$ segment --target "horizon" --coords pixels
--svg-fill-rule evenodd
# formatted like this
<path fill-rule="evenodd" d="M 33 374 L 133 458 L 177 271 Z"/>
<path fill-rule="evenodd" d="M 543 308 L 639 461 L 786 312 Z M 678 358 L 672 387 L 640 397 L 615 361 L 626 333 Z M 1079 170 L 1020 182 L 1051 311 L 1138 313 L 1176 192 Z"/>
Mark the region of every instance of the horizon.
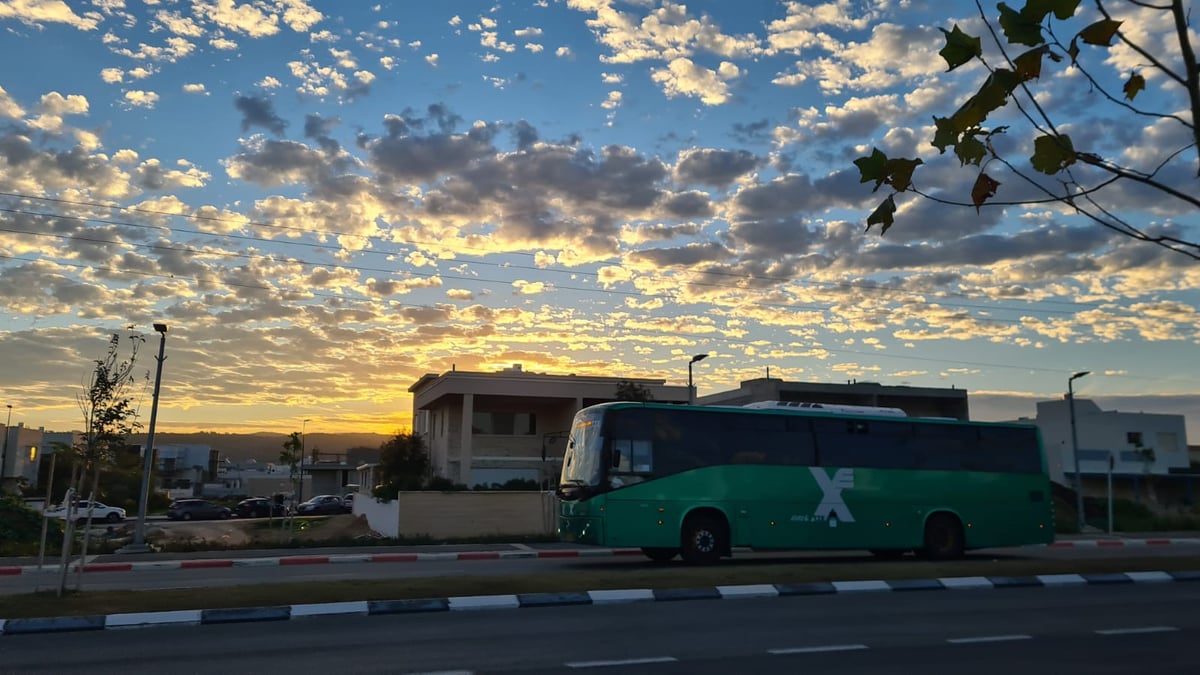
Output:
<path fill-rule="evenodd" d="M 283 3 L 0 3 L 0 58 L 23 65 L 0 74 L 0 350 L 12 420 L 34 428 L 69 428 L 80 415 L 76 397 L 114 334 L 137 346 L 135 404 L 144 425 L 150 416 L 158 350 L 164 349 L 156 431 L 164 433 L 391 433 L 412 427 L 410 386 L 426 373 L 495 372 L 519 363 L 529 372 L 657 379 L 684 386 L 692 376 L 701 397 L 763 375 L 799 382 L 861 381 L 968 390 L 973 418 L 992 421 L 1035 415 L 1035 402 L 1063 397 L 1072 372 L 1092 371 L 1073 391 L 1110 409 L 1183 414 L 1194 444 L 1200 434 L 1200 264 L 1184 255 L 1111 232 L 992 161 L 986 170 L 1002 184 L 994 204 L 969 205 L 979 168 L 935 152 L 933 119 L 959 108 L 987 74 L 977 63 L 947 73 L 941 28 L 986 33 L 974 2 L 841 3 L 593 0 L 373 4 L 290 1 Z M 1081 49 L 1079 62 L 1094 68 L 1095 84 L 1047 62 L 1038 105 L 1064 123 L 1080 148 L 1145 171 L 1186 195 L 1196 191 L 1196 151 L 1167 155 L 1195 140 L 1171 117 L 1138 117 L 1097 91 L 1119 91 L 1128 71 L 1145 70 L 1148 84 L 1136 104 L 1150 110 L 1189 110 L 1185 93 L 1120 44 Z M 1108 193 L 1114 216 L 1154 234 L 1200 242 L 1199 214 L 1127 181 Z M 887 236 L 865 225 L 887 192 L 862 181 L 853 161 L 879 148 L 892 157 L 923 156 L 919 187 L 940 201 L 902 193 Z M 988 138 L 1031 172 L 1021 116 L 1009 106 L 988 122 L 1013 131 Z M 1162 28 L 1153 9 L 1121 6 L 1114 16 L 1150 33 Z M 1093 186 L 1105 177 L 1081 165 L 1074 179 Z M 1155 57 L 1174 65 L 1180 56 L 1153 41 Z M 1072 27 L 1099 17 L 1096 8 L 1082 5 Z"/>

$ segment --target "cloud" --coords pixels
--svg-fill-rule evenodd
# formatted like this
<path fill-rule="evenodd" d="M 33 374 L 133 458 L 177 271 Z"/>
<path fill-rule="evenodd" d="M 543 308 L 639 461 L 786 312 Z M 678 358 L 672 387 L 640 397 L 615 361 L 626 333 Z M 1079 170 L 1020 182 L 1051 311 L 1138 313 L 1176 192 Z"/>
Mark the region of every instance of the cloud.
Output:
<path fill-rule="evenodd" d="M 757 168 L 761 162 L 753 153 L 743 150 L 693 149 L 681 152 L 675 168 L 676 179 L 684 183 L 698 183 L 720 187 L 726 187 L 743 175 Z"/>
<path fill-rule="evenodd" d="M 687 96 L 699 98 L 706 105 L 719 105 L 726 102 L 730 96 L 727 81 L 736 77 L 741 73 L 736 66 L 728 62 L 723 62 L 718 71 L 714 71 L 681 57 L 671 61 L 667 68 L 651 70 L 651 78 L 661 85 L 668 97 Z"/>
<path fill-rule="evenodd" d="M 185 93 L 209 95 L 209 94 L 204 83 L 185 83 L 182 87 L 182 89 Z"/>
<path fill-rule="evenodd" d="M 160 98 L 158 94 L 150 91 L 137 90 L 125 91 L 124 98 L 125 102 L 132 106 L 136 107 L 153 108 Z"/>
<path fill-rule="evenodd" d="M 115 84 L 123 81 L 124 74 L 122 69 L 113 67 L 111 68 L 105 68 L 100 71 L 102 81 L 109 84 Z"/>
<path fill-rule="evenodd" d="M 62 0 L 11 0 L 6 2 L 0 2 L 0 19 L 14 19 L 30 25 L 37 26 L 48 23 L 59 23 L 68 25 L 80 30 L 89 31 L 97 29 L 102 17 L 98 13 L 88 12 L 81 16 L 76 14 L 70 6 Z"/>
<path fill-rule="evenodd" d="M 439 64 L 439 56 L 436 52 L 423 57 L 426 63 L 435 68 L 437 68 Z"/>
<path fill-rule="evenodd" d="M 235 107 L 243 116 L 241 127 L 244 133 L 253 127 L 263 128 L 278 136 L 283 136 L 289 123 L 275 114 L 271 100 L 267 98 L 239 95 L 234 100 Z"/>

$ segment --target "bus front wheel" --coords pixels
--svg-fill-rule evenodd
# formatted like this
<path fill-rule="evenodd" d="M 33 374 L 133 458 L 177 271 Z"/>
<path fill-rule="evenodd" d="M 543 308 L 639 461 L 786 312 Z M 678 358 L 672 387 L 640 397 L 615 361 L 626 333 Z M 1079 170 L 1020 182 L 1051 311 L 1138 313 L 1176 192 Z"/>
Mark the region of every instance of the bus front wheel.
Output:
<path fill-rule="evenodd" d="M 681 553 L 685 562 L 704 565 L 716 563 L 727 548 L 726 539 L 726 529 L 721 521 L 711 516 L 701 515 L 688 518 L 683 527 Z"/>
<path fill-rule="evenodd" d="M 926 524 L 924 539 L 924 547 L 922 551 L 927 558 L 933 560 L 949 560 L 961 558 L 965 548 L 963 529 L 958 519 L 947 513 L 938 513 L 930 517 Z"/>
<path fill-rule="evenodd" d="M 641 550 L 650 560 L 656 563 L 667 563 L 679 554 L 679 549 L 671 548 L 649 547 L 643 547 Z"/>

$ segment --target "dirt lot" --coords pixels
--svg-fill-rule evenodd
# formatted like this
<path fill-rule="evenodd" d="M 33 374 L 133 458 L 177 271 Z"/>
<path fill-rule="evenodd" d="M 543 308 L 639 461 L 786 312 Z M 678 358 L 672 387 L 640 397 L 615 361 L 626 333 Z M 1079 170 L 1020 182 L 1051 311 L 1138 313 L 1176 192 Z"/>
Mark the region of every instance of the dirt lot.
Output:
<path fill-rule="evenodd" d="M 145 537 L 148 543 L 169 548 L 182 545 L 203 546 L 214 548 L 236 548 L 292 542 L 306 542 L 317 543 L 346 540 L 363 537 L 379 537 L 368 526 L 365 518 L 346 514 L 322 518 L 295 518 L 291 532 L 286 528 L 284 519 L 274 519 L 174 522 L 148 522 Z M 110 536 L 114 542 L 133 535 L 133 523 L 129 522 L 114 529 Z"/>

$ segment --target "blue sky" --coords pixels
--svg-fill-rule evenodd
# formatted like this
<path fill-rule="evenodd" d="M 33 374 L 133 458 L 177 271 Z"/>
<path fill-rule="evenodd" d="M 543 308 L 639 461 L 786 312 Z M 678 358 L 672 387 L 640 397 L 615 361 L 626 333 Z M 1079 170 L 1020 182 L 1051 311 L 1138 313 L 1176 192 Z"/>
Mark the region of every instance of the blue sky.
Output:
<path fill-rule="evenodd" d="M 424 373 L 523 366 L 526 371 L 658 378 L 684 385 L 691 354 L 712 355 L 694 370 L 701 395 L 766 375 L 800 381 L 857 381 L 966 388 L 979 420 L 1032 416 L 1035 401 L 1062 396 L 1070 373 L 1091 370 L 1076 391 L 1110 409 L 1185 414 L 1194 441 L 1200 437 L 1199 262 L 1113 233 L 1055 204 L 963 208 L 903 195 L 893 230 L 864 232 L 866 217 L 886 194 L 861 183 L 852 161 L 876 148 L 926 159 L 917 179 L 926 190 L 962 202 L 975 175 L 930 148 L 933 115 L 948 116 L 980 84 L 980 67 L 945 73 L 940 27 L 982 32 L 974 2 L 693 2 L 592 0 L 434 3 L 0 0 L 0 166 L 0 361 L 14 421 L 58 430 L 79 426 L 75 393 L 112 332 L 147 334 L 140 361 L 153 370 L 153 321 L 169 323 L 159 429 L 233 431 L 319 431 L 392 431 L 409 423 L 409 386 Z M 1149 169 L 1189 141 L 1179 120 L 1133 116 L 1060 68 L 1048 74 L 1041 101 L 1089 151 Z M 1150 232 L 1200 240 L 1199 212 L 1144 190 L 1121 188 L 1106 205 Z M 1121 48 L 1083 53 L 1110 88 L 1143 63 Z M 1141 105 L 1190 117 L 1182 92 L 1150 71 Z M 1197 193 L 1195 148 L 1169 160 L 1160 176 L 1186 194 Z M 1121 15 L 1134 39 L 1170 33 L 1159 15 Z M 1014 202 L 1032 193 L 999 171 L 1004 196 Z M 1015 131 L 999 141 L 1021 160 L 1027 138 Z"/>

